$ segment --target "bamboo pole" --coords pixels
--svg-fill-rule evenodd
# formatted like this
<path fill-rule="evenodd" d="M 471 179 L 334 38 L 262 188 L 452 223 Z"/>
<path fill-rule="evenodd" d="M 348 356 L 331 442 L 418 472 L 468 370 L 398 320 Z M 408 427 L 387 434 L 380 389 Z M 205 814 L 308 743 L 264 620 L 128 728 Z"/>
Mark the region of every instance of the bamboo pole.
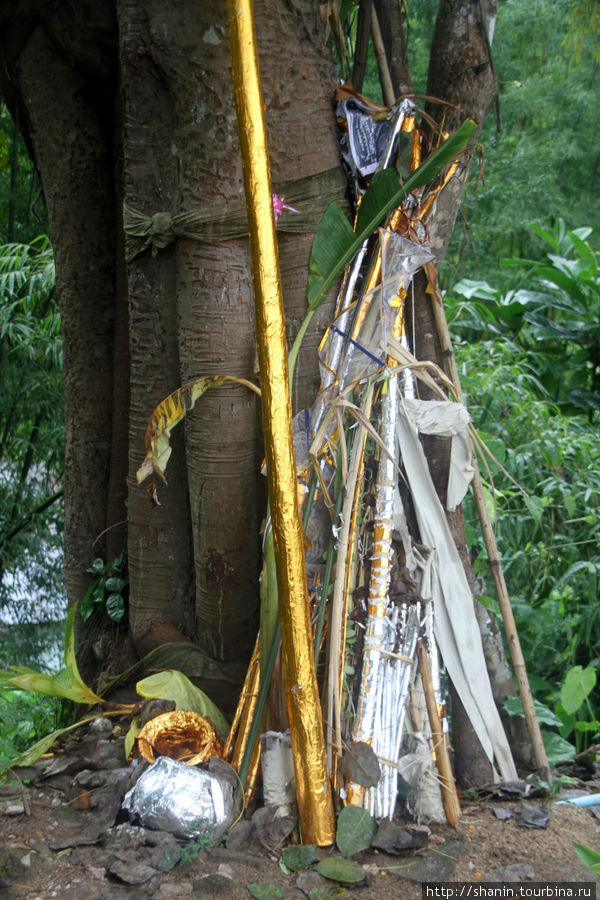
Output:
<path fill-rule="evenodd" d="M 438 710 L 427 651 L 422 641 L 419 641 L 417 649 L 420 671 L 433 741 L 433 750 L 440 778 L 442 793 L 442 799 L 447 823 L 453 827 L 457 828 L 461 815 L 461 811 L 444 732 Z"/>
<path fill-rule="evenodd" d="M 378 17 L 374 6 L 371 12 L 371 30 L 373 41 L 379 72 L 384 104 L 391 108 L 395 102 L 395 95 L 386 54 Z"/>
<path fill-rule="evenodd" d="M 263 422 L 269 494 L 272 517 L 287 697 L 299 814 L 304 842 L 322 845 L 332 844 L 334 835 L 334 812 L 325 761 L 323 727 L 314 660 L 304 557 L 304 542 L 298 504 L 284 311 L 273 209 L 265 111 L 261 83 L 252 0 L 227 0 L 233 78 L 253 266 L 258 357 L 261 377 Z"/>
<path fill-rule="evenodd" d="M 535 710 L 524 658 L 505 580 L 497 544 L 485 498 L 477 456 L 474 451 L 472 461 L 474 472 L 472 486 L 488 560 L 503 621 L 513 667 L 523 708 L 526 723 L 536 763 L 540 777 L 550 785 L 551 779 L 550 768 Z M 463 396 L 452 343 L 443 306 L 443 299 L 437 283 L 437 275 L 434 263 L 430 262 L 424 266 L 432 293 L 432 307 L 447 373 L 453 383 L 458 401 L 463 403 Z"/>

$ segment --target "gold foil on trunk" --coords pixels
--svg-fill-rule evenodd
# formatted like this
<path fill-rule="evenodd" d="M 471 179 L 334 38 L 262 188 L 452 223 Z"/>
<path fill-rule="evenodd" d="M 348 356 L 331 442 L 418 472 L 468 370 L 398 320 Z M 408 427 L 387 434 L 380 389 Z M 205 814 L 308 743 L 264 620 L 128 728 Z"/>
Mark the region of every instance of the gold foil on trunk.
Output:
<path fill-rule="evenodd" d="M 298 806 L 304 842 L 327 846 L 334 841 L 334 821 L 332 798 L 326 771 L 322 719 L 314 664 L 304 559 L 304 545 L 296 491 L 296 471 L 291 422 L 292 418 L 283 304 L 273 212 L 265 118 L 251 0 L 227 0 L 233 76 L 244 176 L 253 265 L 258 355 L 261 378 L 263 422 L 268 481 L 274 538 L 287 694 Z"/>

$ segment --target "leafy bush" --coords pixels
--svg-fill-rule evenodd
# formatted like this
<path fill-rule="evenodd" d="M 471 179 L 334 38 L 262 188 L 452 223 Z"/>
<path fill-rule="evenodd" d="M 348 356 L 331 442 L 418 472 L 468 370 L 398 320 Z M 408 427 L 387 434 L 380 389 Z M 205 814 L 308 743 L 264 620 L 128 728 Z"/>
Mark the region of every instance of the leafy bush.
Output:
<path fill-rule="evenodd" d="M 128 584 L 127 568 L 124 553 L 122 553 L 111 562 L 105 563 L 102 558 L 95 559 L 86 572 L 95 576 L 81 601 L 80 609 L 83 620 L 87 621 L 94 612 L 101 613 L 105 611 L 109 618 L 114 622 L 122 621 L 126 611 L 126 599 L 125 595 Z"/>
<path fill-rule="evenodd" d="M 469 187 L 447 259 L 446 283 L 463 275 L 488 278 L 501 287 L 507 275 L 499 261 L 506 256 L 540 256 L 544 249 L 538 235 L 530 230 L 529 223 L 555 223 L 568 210 L 571 221 L 585 222 L 594 228 L 597 248 L 600 231 L 600 208 L 597 202 L 598 156 L 593 148 L 597 110 L 598 33 L 591 25 L 591 17 L 583 13 L 576 27 L 573 16 L 580 5 L 563 0 L 548 3 L 543 0 L 504 0 L 500 5 L 491 48 L 499 84 L 502 130 L 498 129 L 494 110 L 487 116 L 481 136 L 484 157 L 483 178 L 479 177 L 479 159 L 474 160 Z M 573 53 L 573 42 L 578 43 L 578 53 Z M 420 16 L 415 3 L 415 16 Z"/>
<path fill-rule="evenodd" d="M 593 667 L 600 656 L 600 610 L 597 603 L 600 571 L 600 470 L 600 435 L 595 421 L 598 417 L 598 373 L 597 353 L 600 280 L 596 255 L 585 241 L 590 230 L 567 232 L 560 224 L 553 234 L 537 230 L 553 248 L 547 262 L 531 265 L 520 288 L 502 294 L 484 282 L 460 282 L 447 300 L 463 388 L 472 418 L 496 457 L 520 488 L 493 462 L 485 480 L 519 632 L 534 689 L 551 707 L 558 703 L 565 672 L 575 666 Z M 465 512 L 476 572 L 483 580 L 484 602 L 495 608 L 485 555 L 478 533 L 474 508 L 466 503 Z M 592 739 L 592 730 L 578 725 L 578 747 Z M 564 720 L 569 726 L 562 736 L 572 733 L 576 722 Z"/>
<path fill-rule="evenodd" d="M 0 763 L 6 766 L 17 756 L 28 748 L 37 740 L 69 723 L 73 705 L 59 698 L 24 692 L 15 692 L 11 690 L 0 690 L 0 719 L 2 723 L 2 729 L 0 733 Z"/>
<path fill-rule="evenodd" d="M 0 400 L 0 610 L 4 621 L 12 623 L 61 618 L 66 605 L 62 583 L 62 505 L 57 502 L 62 496 L 63 438 L 62 391 L 62 349 L 52 250 L 46 238 L 39 238 L 31 244 L 8 244 L 0 247 L 0 377 L 3 385 Z"/>

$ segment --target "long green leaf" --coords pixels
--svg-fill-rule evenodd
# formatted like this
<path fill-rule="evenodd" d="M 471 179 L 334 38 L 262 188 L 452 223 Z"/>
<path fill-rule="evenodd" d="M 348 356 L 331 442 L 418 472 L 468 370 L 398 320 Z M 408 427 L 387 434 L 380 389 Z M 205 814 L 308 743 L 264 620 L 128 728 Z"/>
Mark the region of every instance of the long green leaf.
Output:
<path fill-rule="evenodd" d="M 98 703 L 103 704 L 104 700 L 96 694 L 86 685 L 79 672 L 76 659 L 75 646 L 74 621 L 78 605 L 76 601 L 69 609 L 66 622 L 64 653 L 65 666 L 71 673 L 74 684 L 78 686 L 87 699 L 80 701 L 90 704 Z"/>
<path fill-rule="evenodd" d="M 574 842 L 573 841 L 573 846 L 580 859 L 590 870 L 599 875 L 600 875 L 600 853 L 589 846 Z"/>
<path fill-rule="evenodd" d="M 333 284 L 368 237 L 387 214 L 397 207 L 410 192 L 431 181 L 447 163 L 451 161 L 470 139 L 477 126 L 472 120 L 467 120 L 457 132 L 440 146 L 402 185 L 395 170 L 385 170 L 375 176 L 361 203 L 361 212 L 357 221 L 357 232 L 353 232 L 341 210 L 333 203 L 326 211 L 315 236 L 309 269 L 308 292 L 308 304 L 310 309 L 316 308 L 327 291 Z"/>
<path fill-rule="evenodd" d="M 37 672 L 15 676 L 7 682 L 6 687 L 44 694 L 48 696 L 65 698 L 77 703 L 92 704 L 103 701 L 84 685 L 79 683 L 74 674 L 72 669 L 64 666 L 55 676 Z"/>
<path fill-rule="evenodd" d="M 319 304 L 325 292 L 345 266 L 340 267 L 340 260 L 350 259 L 353 254 L 352 249 L 356 242 L 356 236 L 349 222 L 339 206 L 333 203 L 326 210 L 315 235 L 309 267 L 308 286 L 308 302 L 309 310 L 314 310 Z M 327 275 L 332 272 L 336 273 L 329 281 Z"/>
<path fill-rule="evenodd" d="M 105 702 L 87 686 L 81 677 L 76 663 L 74 639 L 74 618 L 78 604 L 73 604 L 70 609 L 67 618 L 65 633 L 65 648 L 64 652 L 65 666 L 57 673 L 52 675 L 44 673 L 40 673 L 26 667 L 10 667 L 14 675 L 10 673 L 3 675 L 1 681 L 3 688 L 22 690 L 39 693 L 50 696 L 68 699 L 74 702 L 91 705 Z"/>

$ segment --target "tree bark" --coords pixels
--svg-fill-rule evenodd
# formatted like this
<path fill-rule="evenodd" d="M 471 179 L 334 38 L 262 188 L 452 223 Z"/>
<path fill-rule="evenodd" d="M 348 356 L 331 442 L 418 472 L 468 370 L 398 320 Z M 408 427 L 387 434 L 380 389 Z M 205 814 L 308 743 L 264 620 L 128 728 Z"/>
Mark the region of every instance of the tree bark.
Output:
<path fill-rule="evenodd" d="M 153 512 L 156 524 L 149 527 L 146 494 L 135 485 L 134 475 L 143 455 L 143 430 L 154 405 L 181 383 L 203 375 L 232 374 L 249 379 L 255 378 L 254 316 L 248 241 L 244 239 L 212 245 L 182 240 L 154 260 L 138 259 L 129 266 L 130 304 L 140 315 L 131 321 L 132 423 L 130 438 L 130 547 L 132 627 L 139 648 L 149 615 L 160 625 L 160 609 L 180 632 L 196 639 L 212 655 L 223 660 L 248 656 L 255 641 L 258 605 L 260 490 L 257 483 L 262 453 L 256 397 L 235 384 L 211 390 L 185 419 L 186 473 L 174 458 L 169 464 L 169 487 L 160 491 L 162 507 Z M 170 5 L 126 1 L 118 3 L 125 102 L 125 201 L 150 215 L 202 206 L 221 212 L 244 195 L 229 59 L 225 6 L 219 2 L 205 3 L 200 9 L 184 1 Z M 307 2 L 274 3 L 261 0 L 256 9 L 274 176 L 280 181 L 317 172 L 337 162 L 329 76 L 319 37 L 319 21 Z M 281 238 L 281 269 L 291 340 L 306 311 L 305 291 L 311 236 L 301 235 Z M 314 353 L 326 313 L 322 310 L 304 347 L 294 394 L 297 404 L 306 404 L 318 378 Z M 160 333 L 166 346 L 158 346 L 156 329 L 148 319 L 149 305 L 162 319 Z M 183 622 L 179 611 L 191 597 L 197 624 Z M 142 329 L 155 329 L 138 345 Z M 139 273 L 149 266 L 153 271 L 141 280 Z M 194 540 L 190 551 L 182 534 Z M 169 366 L 178 369 L 163 377 Z"/>
<path fill-rule="evenodd" d="M 490 50 L 499 0 L 441 0 L 431 47 L 427 91 L 429 95 L 452 104 L 455 108 L 431 103 L 426 110 L 442 128 L 452 132 L 467 118 L 473 119 L 480 128 L 497 95 L 497 83 Z M 473 139 L 470 152 L 464 154 L 460 172 L 442 193 L 436 206 L 435 220 L 429 230 L 430 247 L 436 256 L 438 267 L 442 260 L 452 233 L 464 191 L 475 141 Z"/>
<path fill-rule="evenodd" d="M 236 385 L 211 390 L 173 435 L 168 487 L 159 488 L 161 506 L 155 508 L 134 475 L 144 455 L 144 431 L 154 407 L 184 382 L 200 375 L 223 373 L 255 378 L 254 320 L 248 244 L 245 239 L 212 245 L 183 240 L 154 256 L 147 254 L 125 267 L 120 217 L 122 200 L 150 216 L 203 206 L 222 211 L 243 195 L 231 79 L 225 6 L 219 2 L 108 0 L 57 5 L 47 0 L 32 8 L 15 3 L 1 13 L 5 70 L 0 75 L 0 87 L 19 120 L 41 176 L 55 253 L 63 325 L 65 370 L 65 576 L 70 603 L 81 598 L 90 580 L 85 571 L 94 557 L 114 558 L 127 540 L 130 583 L 129 623 L 138 654 L 168 640 L 196 640 L 218 658 L 247 657 L 256 636 L 260 558 L 259 525 L 265 510 L 259 408 L 255 397 Z M 339 163 L 331 98 L 333 86 L 318 10 L 309 0 L 257 0 L 256 9 L 274 179 L 286 180 L 319 172 Z M 312 235 L 283 235 L 279 246 L 290 344 L 306 312 L 306 282 Z M 296 407 L 308 405 L 319 382 L 315 351 L 331 310 L 325 303 L 315 316 L 300 357 L 293 396 Z"/>
<path fill-rule="evenodd" d="M 140 655 L 169 640 L 183 640 L 193 635 L 193 563 L 183 435 L 179 429 L 172 437 L 173 454 L 169 464 L 169 487 L 160 493 L 160 506 L 153 507 L 146 491 L 137 486 L 135 473 L 140 463 L 146 427 L 154 407 L 180 385 L 177 333 L 177 279 L 175 246 L 171 246 L 156 257 L 146 254 L 127 267 L 130 370 L 128 542 L 130 590 L 129 619 L 133 641 Z M 173 6 L 169 7 L 163 28 L 152 16 L 153 5 L 125 1 L 117 3 L 121 81 L 123 100 L 123 178 L 124 202 L 149 215 L 178 208 L 180 162 L 172 147 L 175 116 L 174 100 L 161 68 L 161 44 L 168 39 Z"/>
<path fill-rule="evenodd" d="M 114 232 L 115 212 L 112 163 L 112 133 L 104 116 L 106 97 L 111 88 L 111 73 L 105 70 L 104 96 L 91 97 L 85 74 L 74 70 L 68 57 L 68 34 L 60 33 L 59 23 L 50 17 L 35 26 L 15 63 L 13 74 L 25 109 L 30 144 L 33 148 L 49 217 L 51 238 L 55 253 L 57 288 L 60 301 L 65 379 L 65 581 L 70 602 L 81 598 L 90 580 L 85 571 L 95 557 L 107 553 L 104 537 L 95 542 L 109 524 L 106 519 L 112 420 L 114 313 Z M 96 669 L 87 653 L 81 658 L 86 675 Z M 80 621 L 77 635 L 84 637 Z"/>
<path fill-rule="evenodd" d="M 356 39 L 353 66 L 352 79 L 352 85 L 357 92 L 361 93 L 366 73 L 372 16 L 372 0 L 360 0 L 357 19 Z"/>

